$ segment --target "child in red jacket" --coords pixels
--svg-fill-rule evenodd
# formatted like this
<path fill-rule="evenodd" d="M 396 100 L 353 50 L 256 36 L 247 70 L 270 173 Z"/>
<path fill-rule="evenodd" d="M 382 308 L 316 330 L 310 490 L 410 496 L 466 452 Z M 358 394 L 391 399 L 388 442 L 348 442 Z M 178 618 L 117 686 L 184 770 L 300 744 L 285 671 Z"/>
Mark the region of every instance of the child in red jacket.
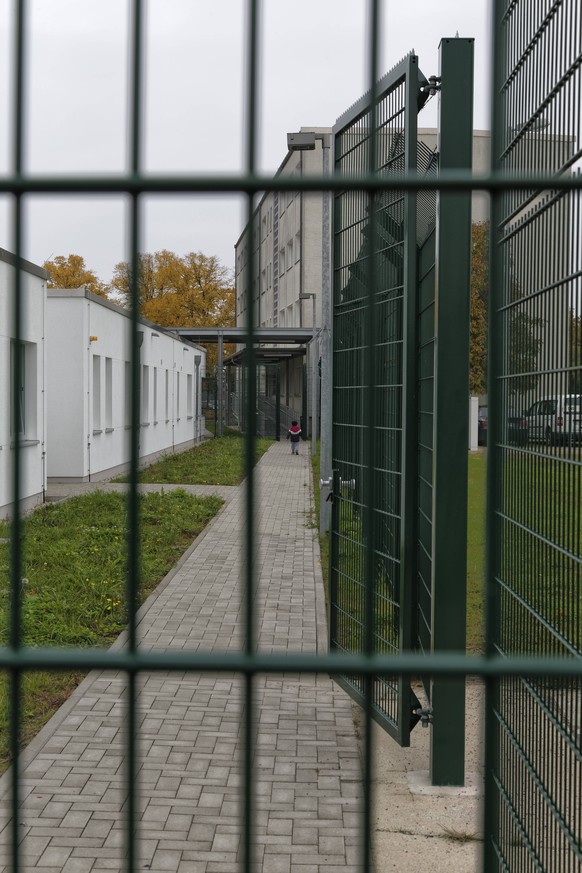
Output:
<path fill-rule="evenodd" d="M 292 454 L 299 454 L 299 444 L 301 436 L 301 429 L 296 420 L 294 420 L 287 434 L 287 439 L 290 439 L 291 442 Z"/>

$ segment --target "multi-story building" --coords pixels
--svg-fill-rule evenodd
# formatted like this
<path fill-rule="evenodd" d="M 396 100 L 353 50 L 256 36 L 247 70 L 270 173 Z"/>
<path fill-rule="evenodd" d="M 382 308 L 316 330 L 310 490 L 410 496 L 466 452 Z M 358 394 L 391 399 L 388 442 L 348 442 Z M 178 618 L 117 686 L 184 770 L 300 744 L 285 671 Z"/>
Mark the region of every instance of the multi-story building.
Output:
<path fill-rule="evenodd" d="M 244 327 L 252 309 L 254 326 L 280 328 L 319 328 L 322 323 L 323 237 L 323 196 L 321 192 L 274 191 L 265 193 L 255 211 L 252 221 L 252 239 L 248 224 L 235 245 L 236 307 L 236 326 Z M 331 128 L 302 128 L 299 135 L 289 136 L 289 149 L 276 174 L 282 177 L 322 176 L 331 133 Z M 304 410 L 303 384 L 312 385 L 311 374 L 304 379 L 305 347 L 298 346 L 293 353 L 287 348 L 281 368 L 281 395 L 283 405 L 299 416 Z M 307 360 L 310 374 L 319 356 L 312 346 Z"/>
<path fill-rule="evenodd" d="M 321 324 L 322 247 L 322 219 L 323 199 L 320 192 L 313 193 L 283 191 L 265 193 L 253 216 L 253 260 L 250 272 L 248 266 L 250 255 L 250 234 L 247 226 L 235 245 L 236 271 L 236 318 L 238 326 L 244 326 L 250 304 L 254 305 L 254 324 L 265 327 L 311 327 L 312 305 L 311 300 L 299 300 L 299 294 L 316 293 L 316 323 Z M 301 134 L 313 134 L 314 144 L 312 148 L 295 148 L 292 144 L 275 175 L 285 177 L 322 176 L 324 163 L 324 145 L 331 132 L 330 128 L 301 128 Z"/>

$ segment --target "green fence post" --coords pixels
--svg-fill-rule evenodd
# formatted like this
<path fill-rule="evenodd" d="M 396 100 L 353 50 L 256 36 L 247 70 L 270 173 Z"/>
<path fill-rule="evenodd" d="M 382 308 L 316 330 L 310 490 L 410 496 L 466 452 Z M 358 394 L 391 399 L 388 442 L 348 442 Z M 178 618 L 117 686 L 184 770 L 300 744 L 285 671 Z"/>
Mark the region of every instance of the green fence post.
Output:
<path fill-rule="evenodd" d="M 281 432 L 280 416 L 281 410 L 280 381 L 280 365 L 276 364 L 276 394 L 275 417 L 275 440 L 280 441 Z"/>
<path fill-rule="evenodd" d="M 302 374 L 302 416 L 301 427 L 302 433 L 301 435 L 303 440 L 307 440 L 308 423 L 307 386 L 307 365 L 303 363 Z"/>
<path fill-rule="evenodd" d="M 217 383 L 216 411 L 217 413 L 217 432 L 218 436 L 223 436 L 223 356 L 223 333 L 219 331 L 218 340 Z"/>
<path fill-rule="evenodd" d="M 433 498 L 433 559 L 432 594 L 433 652 L 451 651 L 464 652 L 466 647 L 466 542 L 467 520 L 470 270 L 471 244 L 471 192 L 441 192 L 438 201 L 436 267 L 436 335 L 434 432 L 435 470 Z M 441 84 L 439 130 L 440 171 L 471 170 L 472 163 L 473 39 L 442 39 L 440 46 L 440 70 Z M 464 781 L 465 725 L 465 678 L 445 678 L 432 680 L 431 697 L 433 720 L 431 739 L 431 780 L 433 785 L 462 785 Z"/>

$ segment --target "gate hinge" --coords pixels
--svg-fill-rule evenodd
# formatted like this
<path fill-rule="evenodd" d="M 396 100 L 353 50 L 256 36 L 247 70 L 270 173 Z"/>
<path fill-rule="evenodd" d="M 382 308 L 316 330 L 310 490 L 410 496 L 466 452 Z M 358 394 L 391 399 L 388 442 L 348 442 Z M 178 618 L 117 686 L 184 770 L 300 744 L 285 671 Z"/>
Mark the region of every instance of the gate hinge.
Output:
<path fill-rule="evenodd" d="M 429 726 L 429 724 L 433 723 L 433 711 L 432 707 L 420 707 L 412 711 L 419 717 L 421 725 L 425 728 Z"/>
<path fill-rule="evenodd" d="M 320 478 L 320 489 L 326 488 L 330 489 L 328 493 L 326 499 L 325 497 L 326 502 L 331 502 L 333 505 L 334 498 L 334 494 L 332 489 L 333 487 L 333 478 L 331 477 L 327 479 Z"/>
<path fill-rule="evenodd" d="M 429 77 L 427 84 L 421 87 L 421 92 L 426 93 L 430 96 L 435 96 L 437 92 L 441 91 L 441 76 L 432 76 Z"/>

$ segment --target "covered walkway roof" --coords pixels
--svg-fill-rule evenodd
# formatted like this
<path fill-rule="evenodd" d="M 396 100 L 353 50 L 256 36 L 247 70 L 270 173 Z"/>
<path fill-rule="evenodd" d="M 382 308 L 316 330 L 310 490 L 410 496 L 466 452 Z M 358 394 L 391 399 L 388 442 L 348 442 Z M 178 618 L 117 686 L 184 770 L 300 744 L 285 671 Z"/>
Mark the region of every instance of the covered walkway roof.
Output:
<path fill-rule="evenodd" d="M 202 342 L 217 342 L 242 344 L 246 342 L 248 333 L 247 328 L 243 327 L 192 327 L 188 328 L 176 328 L 175 332 L 183 338 L 197 343 Z M 253 333 L 253 340 L 257 343 L 292 344 L 301 344 L 309 342 L 313 337 L 313 328 L 254 328 Z"/>

